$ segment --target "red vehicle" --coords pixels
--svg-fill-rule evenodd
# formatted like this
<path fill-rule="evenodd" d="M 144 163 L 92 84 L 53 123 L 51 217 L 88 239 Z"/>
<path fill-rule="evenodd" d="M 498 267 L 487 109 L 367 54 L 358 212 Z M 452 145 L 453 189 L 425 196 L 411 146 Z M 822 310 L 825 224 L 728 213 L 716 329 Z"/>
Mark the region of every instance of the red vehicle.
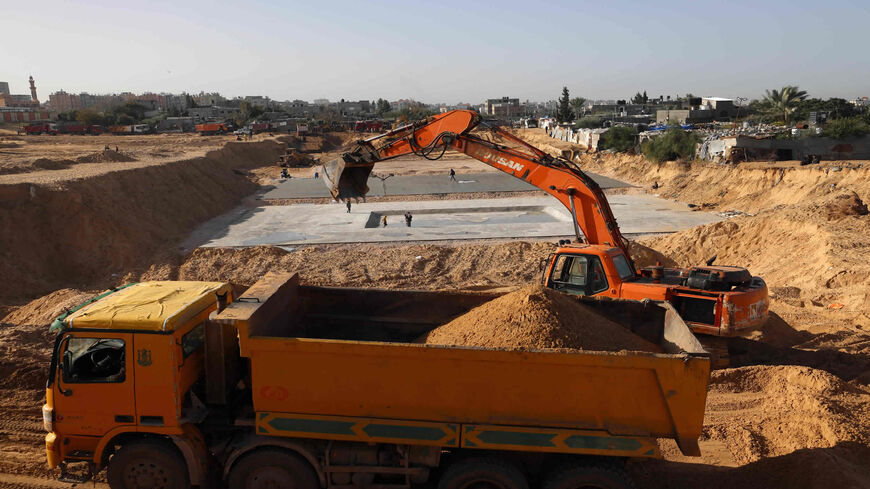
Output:
<path fill-rule="evenodd" d="M 354 131 L 361 132 L 380 132 L 384 130 L 384 123 L 381 121 L 367 120 L 365 121 L 356 121 L 354 125 Z"/>
<path fill-rule="evenodd" d="M 28 125 L 24 127 L 24 131 L 26 135 L 41 135 L 43 134 L 56 135 L 59 133 L 57 125 L 53 123 L 49 123 L 40 123 L 36 124 Z"/>
<path fill-rule="evenodd" d="M 264 132 L 270 130 L 270 123 L 253 123 L 252 125 L 251 123 L 251 128 L 252 132 L 256 134 Z"/>
<path fill-rule="evenodd" d="M 72 134 L 81 135 L 88 134 L 89 130 L 89 126 L 80 124 L 64 124 L 60 126 L 60 134 Z"/>
<path fill-rule="evenodd" d="M 224 134 L 230 131 L 225 123 L 205 123 L 203 124 L 199 124 L 195 126 L 196 132 L 202 135 L 209 135 Z"/>

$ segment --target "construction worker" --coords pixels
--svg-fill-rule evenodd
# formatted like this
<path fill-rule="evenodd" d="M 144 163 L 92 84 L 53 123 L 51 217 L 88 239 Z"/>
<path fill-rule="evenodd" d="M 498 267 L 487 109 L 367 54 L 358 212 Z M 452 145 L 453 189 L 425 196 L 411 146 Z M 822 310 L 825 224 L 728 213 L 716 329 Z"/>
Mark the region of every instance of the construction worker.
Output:
<path fill-rule="evenodd" d="M 387 219 L 385 214 L 382 218 L 382 223 L 383 227 L 387 227 Z"/>
<path fill-rule="evenodd" d="M 347 213 L 350 213 L 351 211 L 351 203 L 348 199 L 346 202 Z"/>
<path fill-rule="evenodd" d="M 456 182 L 457 180 L 455 176 L 456 174 L 454 170 L 454 169 L 451 168 L 449 172 L 449 176 L 451 181 Z"/>
<path fill-rule="evenodd" d="M 407 227 L 411 227 L 412 218 L 413 218 L 412 214 L 408 211 L 404 214 L 404 217 L 406 224 Z"/>

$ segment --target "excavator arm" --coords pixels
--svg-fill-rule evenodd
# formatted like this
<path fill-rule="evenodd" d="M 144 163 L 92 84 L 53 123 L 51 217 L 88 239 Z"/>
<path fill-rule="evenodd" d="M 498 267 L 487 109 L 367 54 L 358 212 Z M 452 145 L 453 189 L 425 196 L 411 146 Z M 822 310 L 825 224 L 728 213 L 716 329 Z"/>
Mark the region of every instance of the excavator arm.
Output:
<path fill-rule="evenodd" d="M 497 135 L 514 143 L 519 147 L 509 147 L 469 134 L 480 122 L 478 113 L 466 110 L 455 110 L 433 116 L 368 139 L 357 141 L 355 146 L 335 160 L 325 164 L 322 169 L 324 180 L 334 198 L 341 200 L 361 197 L 368 193 L 367 181 L 375 163 L 404 155 L 413 154 L 430 159 L 438 159 L 449 149 L 454 149 L 535 186 L 555 197 L 572 213 L 576 238 L 592 244 L 602 244 L 620 248 L 634 268 L 625 240 L 621 234 L 606 197 L 599 185 L 575 164 L 562 158 L 556 158 L 530 145 L 521 139 L 497 127 L 489 128 Z"/>

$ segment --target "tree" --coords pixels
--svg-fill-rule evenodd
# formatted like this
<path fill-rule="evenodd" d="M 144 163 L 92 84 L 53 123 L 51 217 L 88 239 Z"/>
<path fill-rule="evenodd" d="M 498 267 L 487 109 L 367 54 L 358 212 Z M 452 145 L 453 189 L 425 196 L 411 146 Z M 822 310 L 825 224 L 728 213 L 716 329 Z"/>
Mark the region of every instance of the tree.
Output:
<path fill-rule="evenodd" d="M 781 116 L 781 120 L 787 125 L 791 115 L 796 111 L 800 104 L 807 96 L 807 92 L 801 90 L 796 86 L 785 86 L 780 90 L 767 90 L 763 100 L 768 106 L 770 111 L 778 116 Z"/>
<path fill-rule="evenodd" d="M 643 104 L 647 104 L 649 99 L 649 98 L 646 91 L 644 91 L 643 94 Z"/>
<path fill-rule="evenodd" d="M 75 119 L 83 124 L 88 125 L 95 125 L 99 124 L 103 122 L 103 116 L 94 110 L 89 108 L 87 109 L 79 110 L 76 114 Z"/>
<path fill-rule="evenodd" d="M 626 152 L 634 148 L 636 140 L 636 132 L 634 128 L 626 126 L 614 126 L 602 135 L 599 143 L 598 150 L 604 150 L 611 149 L 618 152 Z"/>
<path fill-rule="evenodd" d="M 644 99 L 644 95 L 643 95 L 639 92 L 637 92 L 631 99 L 631 103 L 634 104 L 643 104 L 645 103 Z"/>
<path fill-rule="evenodd" d="M 828 137 L 839 140 L 850 138 L 855 138 L 864 136 L 870 132 L 870 126 L 860 116 L 853 117 L 839 118 L 827 123 L 822 133 L 822 137 Z"/>
<path fill-rule="evenodd" d="M 582 117 L 584 110 L 584 106 L 586 102 L 586 99 L 582 97 L 575 97 L 570 100 L 570 104 L 574 111 L 576 118 Z"/>
<path fill-rule="evenodd" d="M 559 123 L 571 123 L 574 119 L 574 114 L 571 107 L 570 100 L 570 96 L 567 87 L 563 87 L 562 94 L 558 102 L 558 106 L 556 114 L 556 118 Z"/>
<path fill-rule="evenodd" d="M 383 116 L 386 113 L 392 110 L 391 104 L 385 99 L 379 98 L 375 105 L 376 112 L 379 116 Z"/>
<path fill-rule="evenodd" d="M 684 158 L 691 158 L 694 154 L 696 145 L 700 142 L 700 137 L 697 133 L 685 131 L 675 128 L 666 130 L 663 135 L 655 137 L 643 143 L 641 149 L 645 157 L 656 163 Z"/>

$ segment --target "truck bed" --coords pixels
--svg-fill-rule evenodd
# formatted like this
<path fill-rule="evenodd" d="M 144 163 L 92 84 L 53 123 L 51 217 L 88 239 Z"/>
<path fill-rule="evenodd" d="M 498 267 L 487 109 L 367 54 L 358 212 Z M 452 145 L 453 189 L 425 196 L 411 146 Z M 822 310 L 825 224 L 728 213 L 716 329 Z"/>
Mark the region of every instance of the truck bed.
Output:
<path fill-rule="evenodd" d="M 238 331 L 241 356 L 249 358 L 253 402 L 260 432 L 267 434 L 304 436 L 336 429 L 331 439 L 356 439 L 371 435 L 359 420 L 389 420 L 394 431 L 400 428 L 433 429 L 430 444 L 511 449 L 519 441 L 536 439 L 528 430 L 545 428 L 554 434 L 546 444 L 566 445 L 570 440 L 603 437 L 675 438 L 684 454 L 699 455 L 697 439 L 701 431 L 709 370 L 709 357 L 673 308 L 667 303 L 618 301 L 589 301 L 601 313 L 660 346 L 665 353 L 546 350 L 517 351 L 415 344 L 411 340 L 500 294 L 352 289 L 299 286 L 297 276 L 270 275 L 258 282 L 216 318 L 219 323 L 232 324 Z M 658 452 L 643 445 L 635 455 L 652 456 Z M 505 438 L 505 429 L 515 434 Z"/>

